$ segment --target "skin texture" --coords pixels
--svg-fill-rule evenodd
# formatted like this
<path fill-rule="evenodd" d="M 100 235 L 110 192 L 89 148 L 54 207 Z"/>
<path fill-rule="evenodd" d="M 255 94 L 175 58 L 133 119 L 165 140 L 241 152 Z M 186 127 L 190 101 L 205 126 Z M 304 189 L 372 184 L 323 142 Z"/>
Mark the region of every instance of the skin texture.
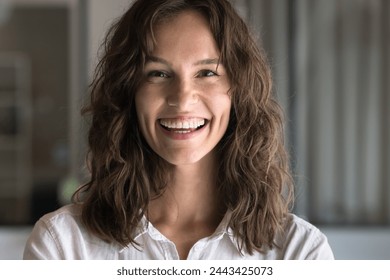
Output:
<path fill-rule="evenodd" d="M 155 31 L 156 46 L 145 64 L 143 80 L 137 92 L 135 102 L 140 129 L 149 146 L 160 156 L 173 166 L 173 179 L 164 195 L 151 202 L 149 208 L 150 219 L 154 226 L 175 243 L 181 259 L 186 258 L 191 247 L 196 241 L 213 233 L 223 216 L 225 210 L 216 187 L 217 162 L 215 148 L 225 133 L 228 125 L 231 106 L 231 100 L 229 94 L 230 83 L 224 67 L 219 61 L 220 54 L 213 37 L 203 16 L 194 11 L 184 11 L 177 16 L 156 26 Z M 171 127 L 167 129 L 162 126 L 161 122 Z M 200 125 L 199 129 L 187 127 Z"/>
<path fill-rule="evenodd" d="M 229 82 L 223 66 L 218 64 L 219 53 L 211 33 L 202 17 L 194 12 L 186 12 L 174 19 L 156 28 L 156 40 L 157 44 L 152 56 L 145 65 L 144 80 L 136 95 L 136 105 L 138 118 L 142 133 L 149 144 L 157 154 L 174 165 L 191 164 L 196 163 L 212 151 L 225 132 L 228 124 L 231 102 L 228 94 Z M 163 133 L 167 131 L 162 128 L 158 120 L 162 119 L 171 121 L 195 119 L 207 119 L 205 127 L 198 131 L 186 134 L 172 133 Z"/>

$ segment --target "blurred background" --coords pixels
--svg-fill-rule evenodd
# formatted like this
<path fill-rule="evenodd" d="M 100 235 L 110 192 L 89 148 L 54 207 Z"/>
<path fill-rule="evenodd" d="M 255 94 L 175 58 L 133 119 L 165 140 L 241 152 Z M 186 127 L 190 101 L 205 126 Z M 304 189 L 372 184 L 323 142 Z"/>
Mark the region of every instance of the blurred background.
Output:
<path fill-rule="evenodd" d="M 286 113 L 286 144 L 290 152 L 296 184 L 296 203 L 294 212 L 319 227 L 328 237 L 337 259 L 390 259 L 390 7 L 389 0 L 231 0 L 268 53 L 274 76 L 275 92 Z M 131 0 L 0 0 L 0 249 L 0 259 L 20 259 L 26 239 L 33 225 L 40 216 L 67 203 L 73 190 L 87 178 L 84 163 L 87 123 L 80 117 L 80 109 L 87 96 L 88 88 L 104 34 L 113 21 L 131 4 Z"/>

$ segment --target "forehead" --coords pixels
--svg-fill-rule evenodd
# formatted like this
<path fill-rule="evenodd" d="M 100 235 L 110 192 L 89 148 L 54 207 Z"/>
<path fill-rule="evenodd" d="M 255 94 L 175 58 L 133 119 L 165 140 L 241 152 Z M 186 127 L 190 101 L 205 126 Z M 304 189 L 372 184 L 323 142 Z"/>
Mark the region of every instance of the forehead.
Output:
<path fill-rule="evenodd" d="M 201 48 L 210 48 L 217 52 L 216 43 L 208 22 L 204 16 L 199 12 L 191 10 L 186 10 L 168 18 L 164 18 L 164 20 L 159 21 L 154 25 L 153 34 L 154 47 L 151 53 L 155 55 L 157 52 L 170 50 L 172 51 L 179 48 L 187 48 L 189 53 L 200 49 Z"/>

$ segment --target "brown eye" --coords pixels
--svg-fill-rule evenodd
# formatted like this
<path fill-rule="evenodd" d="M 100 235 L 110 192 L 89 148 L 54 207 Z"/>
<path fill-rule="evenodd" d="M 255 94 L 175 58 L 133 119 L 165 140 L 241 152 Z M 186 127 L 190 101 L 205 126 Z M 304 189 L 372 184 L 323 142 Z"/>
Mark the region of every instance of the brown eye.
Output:
<path fill-rule="evenodd" d="M 150 72 L 149 72 L 147 76 L 149 77 L 147 78 L 169 78 L 169 75 L 166 73 L 162 71 L 152 71 Z"/>
<path fill-rule="evenodd" d="M 217 73 L 211 70 L 202 70 L 198 73 L 198 77 L 207 77 L 220 76 Z"/>

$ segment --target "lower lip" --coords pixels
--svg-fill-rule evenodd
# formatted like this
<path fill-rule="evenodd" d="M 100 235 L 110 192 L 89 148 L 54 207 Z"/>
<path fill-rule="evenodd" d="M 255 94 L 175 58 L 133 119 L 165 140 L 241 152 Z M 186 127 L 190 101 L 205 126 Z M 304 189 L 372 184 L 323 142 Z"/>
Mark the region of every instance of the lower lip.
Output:
<path fill-rule="evenodd" d="M 164 128 L 159 124 L 158 125 L 160 129 L 165 135 L 174 140 L 187 140 L 197 136 L 198 135 L 203 132 L 203 130 L 209 125 L 208 123 L 199 129 L 195 130 L 191 132 L 185 133 L 180 133 L 172 131 L 169 131 Z"/>

